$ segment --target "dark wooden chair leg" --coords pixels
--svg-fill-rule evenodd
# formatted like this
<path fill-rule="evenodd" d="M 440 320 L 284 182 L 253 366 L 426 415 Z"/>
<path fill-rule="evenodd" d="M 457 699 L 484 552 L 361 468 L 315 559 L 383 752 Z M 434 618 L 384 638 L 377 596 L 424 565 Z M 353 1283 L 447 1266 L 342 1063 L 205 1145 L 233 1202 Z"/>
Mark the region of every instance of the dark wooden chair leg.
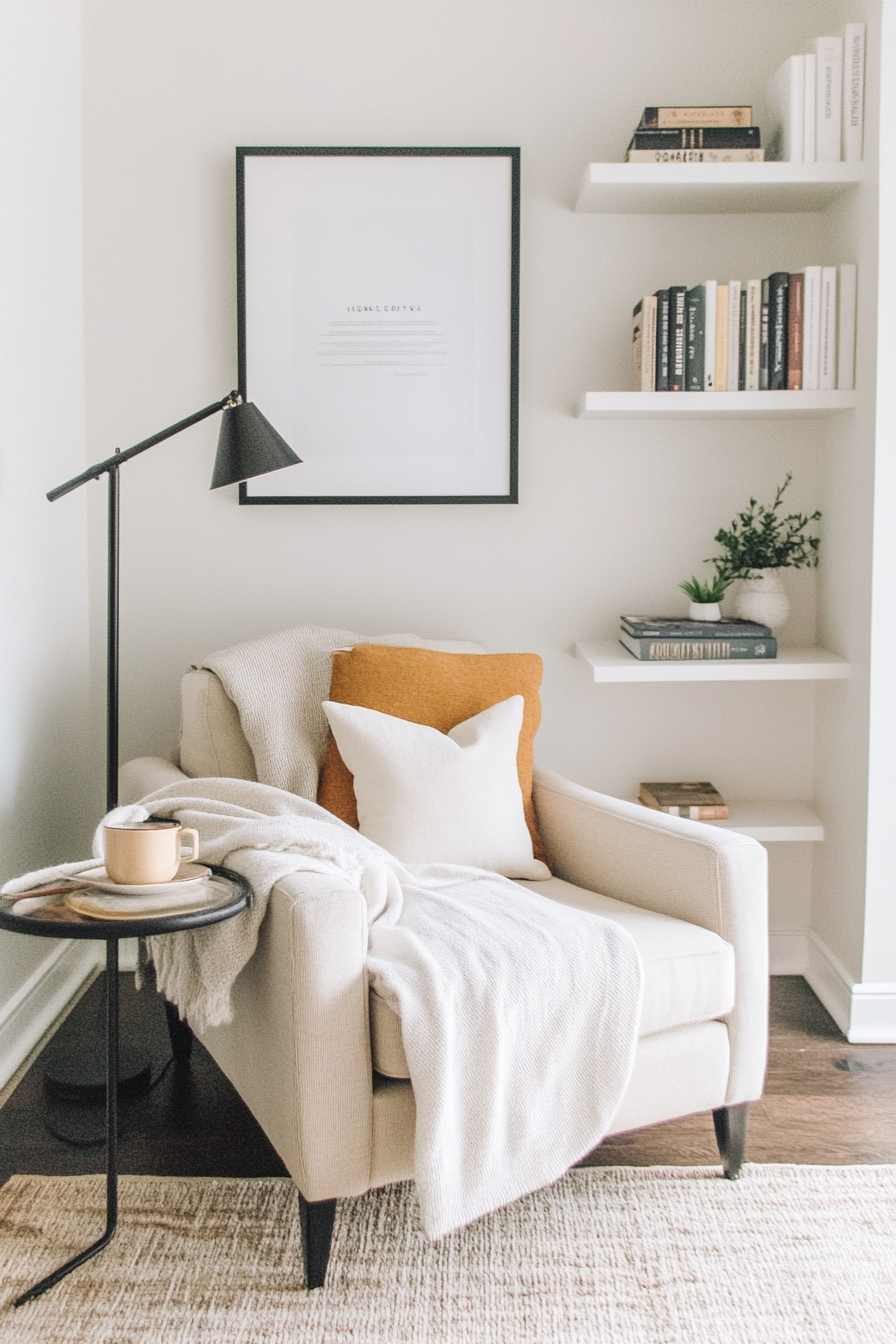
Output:
<path fill-rule="evenodd" d="M 726 1179 L 735 1180 L 741 1176 L 744 1161 L 749 1105 L 744 1104 L 721 1108 L 712 1112 L 717 1142 Z"/>
<path fill-rule="evenodd" d="M 190 1060 L 194 1038 L 194 1034 L 186 1021 L 182 1020 L 176 1007 L 165 999 L 164 1005 L 171 1047 L 176 1066 L 186 1066 Z"/>
<path fill-rule="evenodd" d="M 330 1251 L 336 1210 L 336 1199 L 308 1202 L 299 1191 L 301 1231 L 305 1270 L 306 1286 L 309 1290 L 324 1287 Z"/>

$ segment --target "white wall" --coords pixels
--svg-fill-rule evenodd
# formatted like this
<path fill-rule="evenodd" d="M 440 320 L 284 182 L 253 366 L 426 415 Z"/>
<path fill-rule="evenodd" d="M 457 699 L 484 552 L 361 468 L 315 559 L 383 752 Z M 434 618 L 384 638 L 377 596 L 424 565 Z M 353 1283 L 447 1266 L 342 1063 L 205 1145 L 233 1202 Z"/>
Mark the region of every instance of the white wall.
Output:
<path fill-rule="evenodd" d="M 535 649 L 546 659 L 539 759 L 605 791 L 633 797 L 640 778 L 710 777 L 729 797 L 812 797 L 820 691 L 808 684 L 595 687 L 569 653 L 576 637 L 611 637 L 620 611 L 685 610 L 676 585 L 713 552 L 712 535 L 754 494 L 768 499 L 789 468 L 795 472 L 792 504 L 809 512 L 823 502 L 833 537 L 870 518 L 870 439 L 867 434 L 855 502 L 838 521 L 838 486 L 826 467 L 827 433 L 818 425 L 576 422 L 569 412 L 584 389 L 626 385 L 631 305 L 663 284 L 845 261 L 821 217 L 636 218 L 575 215 L 570 208 L 585 163 L 620 157 L 645 102 L 752 101 L 762 124 L 766 78 L 788 54 L 857 13 L 853 5 L 793 0 L 610 3 L 604 0 L 458 0 L 447 6 L 416 0 L 316 0 L 298 5 L 269 0 L 84 0 L 88 426 L 96 455 L 130 443 L 222 394 L 235 383 L 234 146 L 238 144 L 518 145 L 522 146 L 521 505 L 236 508 L 235 491 L 208 492 L 217 426 L 208 423 L 142 457 L 124 473 L 124 756 L 159 751 L 176 735 L 180 671 L 213 648 L 302 621 L 480 639 L 491 649 Z M 819 853 L 776 858 L 772 921 L 778 929 L 806 928 L 812 873 L 834 859 Z M 863 878 L 852 863 L 850 879 L 821 909 L 841 958 L 860 977 Z M 812 642 L 816 632 L 816 576 L 793 574 L 794 615 L 785 641 Z M 839 652 L 867 651 L 870 590 L 866 564 L 858 587 L 859 627 L 825 617 Z M 863 742 L 867 723 L 860 681 L 855 719 Z"/>
<path fill-rule="evenodd" d="M 31 0 L 0 5 L 0 182 L 0 491 L 0 625 L 3 651 L 0 668 L 0 878 L 89 851 L 89 824 L 102 800 L 90 751 L 87 565 L 84 494 L 50 506 L 44 492 L 84 467 L 81 167 L 80 6 L 75 0 Z M 71 945 L 4 933 L 0 935 L 0 1074 L 8 1073 L 45 1023 L 83 958 L 66 954 Z"/>

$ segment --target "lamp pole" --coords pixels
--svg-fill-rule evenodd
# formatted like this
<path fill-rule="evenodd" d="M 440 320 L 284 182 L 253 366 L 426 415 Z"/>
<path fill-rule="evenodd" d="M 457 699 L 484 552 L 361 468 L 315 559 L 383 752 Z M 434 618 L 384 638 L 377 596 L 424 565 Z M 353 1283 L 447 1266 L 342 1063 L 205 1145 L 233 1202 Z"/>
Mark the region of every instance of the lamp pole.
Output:
<path fill-rule="evenodd" d="M 113 810 L 118 800 L 119 732 L 119 469 L 123 463 L 220 411 L 224 411 L 212 484 L 214 489 L 302 462 L 257 408 L 234 390 L 225 397 L 123 451 L 116 449 L 115 453 L 47 493 L 47 499 L 52 502 L 104 474 L 108 475 L 107 617 L 106 798 L 106 811 Z"/>

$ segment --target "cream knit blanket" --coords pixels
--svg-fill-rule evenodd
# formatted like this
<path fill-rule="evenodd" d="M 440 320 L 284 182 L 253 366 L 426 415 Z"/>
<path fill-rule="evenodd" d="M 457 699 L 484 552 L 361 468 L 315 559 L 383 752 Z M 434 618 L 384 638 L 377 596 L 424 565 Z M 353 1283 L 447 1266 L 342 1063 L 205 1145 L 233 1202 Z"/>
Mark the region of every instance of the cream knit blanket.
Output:
<path fill-rule="evenodd" d="M 323 872 L 361 891 L 368 911 L 368 970 L 371 982 L 398 1014 L 416 1104 L 415 1173 L 423 1226 L 430 1237 L 436 1238 L 554 1180 L 595 1146 L 607 1131 L 631 1074 L 640 1009 L 640 959 L 630 935 L 613 922 L 550 900 L 496 875 L 447 865 L 407 866 L 310 801 L 262 784 L 228 779 L 203 779 L 169 785 L 117 814 L 124 821 L 155 815 L 174 817 L 200 831 L 202 860 L 231 867 L 248 878 L 255 894 L 250 910 L 216 926 L 151 940 L 160 988 L 197 1027 L 228 1020 L 231 984 L 254 950 L 271 889 L 286 873 Z M 37 874 L 6 887 L 36 885 Z"/>
<path fill-rule="evenodd" d="M 346 630 L 313 626 L 301 626 L 240 644 L 212 654 L 201 665 L 215 673 L 238 710 L 242 729 L 255 758 L 257 780 L 312 800 L 316 798 L 318 777 L 327 744 L 328 726 L 321 704 L 329 695 L 333 651 L 362 643 L 376 643 L 402 647 L 422 647 L 425 642 L 415 635 L 373 636 L 359 635 Z"/>

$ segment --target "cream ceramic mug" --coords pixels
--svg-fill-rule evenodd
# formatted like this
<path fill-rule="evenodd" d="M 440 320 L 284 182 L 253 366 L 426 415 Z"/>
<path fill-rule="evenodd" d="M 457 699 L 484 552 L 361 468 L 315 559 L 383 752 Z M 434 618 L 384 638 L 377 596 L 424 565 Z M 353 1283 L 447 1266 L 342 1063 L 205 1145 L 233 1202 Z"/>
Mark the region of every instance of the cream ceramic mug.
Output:
<path fill-rule="evenodd" d="M 199 834 L 194 828 L 183 828 L 179 822 L 160 820 L 117 826 L 104 825 L 105 868 L 112 881 L 121 885 L 138 885 L 161 884 L 172 881 L 182 861 L 197 861 L 199 854 Z M 188 854 L 182 854 L 182 840 L 189 838 L 190 850 Z"/>

